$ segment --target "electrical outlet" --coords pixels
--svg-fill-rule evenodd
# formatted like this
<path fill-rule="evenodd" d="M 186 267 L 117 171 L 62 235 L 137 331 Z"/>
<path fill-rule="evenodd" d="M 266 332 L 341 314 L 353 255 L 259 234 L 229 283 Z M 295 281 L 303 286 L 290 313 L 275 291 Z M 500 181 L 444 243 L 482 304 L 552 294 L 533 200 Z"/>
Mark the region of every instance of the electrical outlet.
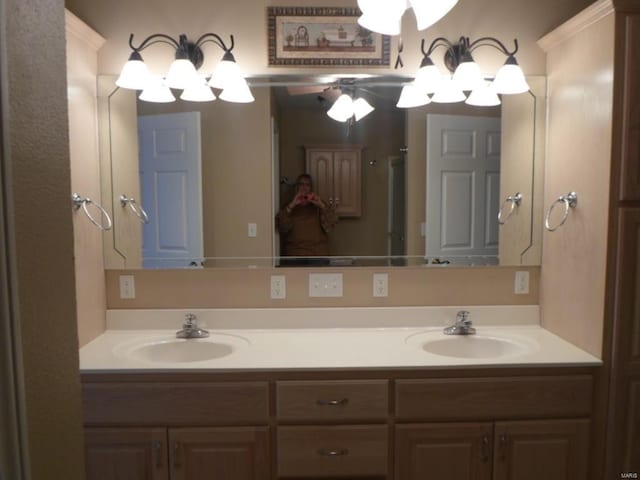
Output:
<path fill-rule="evenodd" d="M 388 297 L 388 273 L 374 273 L 373 276 L 373 297 Z"/>
<path fill-rule="evenodd" d="M 133 275 L 120 275 L 119 277 L 120 295 L 120 299 L 135 299 L 135 281 Z"/>
<path fill-rule="evenodd" d="M 286 299 L 286 277 L 283 275 L 272 275 L 270 282 L 270 299 Z"/>
<path fill-rule="evenodd" d="M 257 224 L 255 223 L 248 223 L 248 237 L 252 237 L 252 238 L 257 236 Z"/>
<path fill-rule="evenodd" d="M 315 274 L 311 273 L 309 276 L 309 297 L 343 297 L 343 282 L 341 273 L 333 274 Z"/>
<path fill-rule="evenodd" d="M 529 294 L 529 271 L 516 271 L 515 275 L 514 288 L 514 294 Z"/>

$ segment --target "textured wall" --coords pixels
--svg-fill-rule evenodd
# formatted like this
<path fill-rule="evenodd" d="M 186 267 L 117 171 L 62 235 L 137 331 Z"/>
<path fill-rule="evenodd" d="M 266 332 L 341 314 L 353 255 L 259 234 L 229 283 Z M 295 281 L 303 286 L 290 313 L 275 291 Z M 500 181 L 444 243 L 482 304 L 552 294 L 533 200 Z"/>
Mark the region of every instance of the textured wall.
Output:
<path fill-rule="evenodd" d="M 3 112 L 3 140 L 7 142 L 11 189 L 6 193 L 15 210 L 13 218 L 16 250 L 17 292 L 21 330 L 26 410 L 31 477 L 35 480 L 56 479 L 74 480 L 83 478 L 81 413 L 73 255 L 73 237 L 70 198 L 70 172 L 67 115 L 64 4 L 62 0 L 3 0 L 5 18 L 2 27 L 6 43 L 0 46 L 6 53 L 7 76 L 2 78 L 3 89 L 8 95 L 7 111 Z"/>

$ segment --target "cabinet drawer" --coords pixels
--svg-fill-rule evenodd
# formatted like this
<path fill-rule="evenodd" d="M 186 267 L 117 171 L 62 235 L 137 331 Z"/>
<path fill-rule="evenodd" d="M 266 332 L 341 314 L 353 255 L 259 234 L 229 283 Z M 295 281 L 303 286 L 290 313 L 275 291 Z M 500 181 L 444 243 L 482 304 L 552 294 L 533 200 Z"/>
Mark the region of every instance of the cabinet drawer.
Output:
<path fill-rule="evenodd" d="M 252 425 L 267 424 L 269 416 L 269 403 L 268 384 L 264 382 L 184 383 L 86 383 L 82 385 L 85 425 L 183 425 Z"/>
<path fill-rule="evenodd" d="M 576 376 L 485 378 L 434 379 L 426 380 L 397 380 L 396 385 L 396 418 L 401 421 L 495 419 L 540 418 L 550 418 L 564 416 L 589 416 L 592 408 L 592 377 L 587 375 Z"/>
<path fill-rule="evenodd" d="M 387 472 L 388 445 L 387 436 L 387 426 L 352 426 L 324 426 L 312 427 L 300 426 L 278 427 L 278 477 L 334 477 L 357 476 L 385 476 Z"/>
<path fill-rule="evenodd" d="M 367 422 L 386 421 L 388 414 L 388 382 L 384 380 L 348 380 L 346 381 L 289 381 L 277 382 L 277 414 L 279 422 L 308 422 L 327 423 L 347 421 Z"/>

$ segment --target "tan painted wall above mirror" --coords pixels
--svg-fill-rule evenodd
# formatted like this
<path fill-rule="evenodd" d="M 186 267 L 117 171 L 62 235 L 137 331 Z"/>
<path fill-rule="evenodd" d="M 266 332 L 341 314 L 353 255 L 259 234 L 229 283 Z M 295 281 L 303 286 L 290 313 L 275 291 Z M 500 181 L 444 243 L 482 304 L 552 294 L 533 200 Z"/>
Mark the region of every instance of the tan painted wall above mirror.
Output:
<path fill-rule="evenodd" d="M 363 144 L 361 167 L 362 189 L 362 215 L 341 220 L 332 235 L 332 254 L 350 258 L 348 262 L 359 265 L 379 264 L 379 258 L 388 255 L 387 232 L 390 159 L 404 159 L 406 169 L 405 240 L 403 250 L 392 252 L 409 257 L 402 264 L 424 263 L 425 241 L 420 227 L 425 220 L 426 115 L 431 112 L 464 115 L 502 116 L 503 127 L 500 198 L 520 191 L 524 197 L 523 205 L 500 230 L 500 265 L 538 265 L 540 260 L 541 183 L 537 181 L 542 173 L 544 134 L 544 77 L 529 77 L 532 93 L 504 97 L 502 109 L 436 104 L 405 111 L 394 107 L 403 79 L 387 77 L 384 87 L 364 84 L 377 110 L 350 128 L 327 118 L 327 106 L 313 93 L 293 98 L 282 84 L 305 81 L 295 77 L 252 79 L 255 102 L 250 104 L 231 104 L 221 101 L 205 104 L 177 102 L 169 107 L 140 102 L 136 105 L 134 92 L 114 88 L 113 77 L 105 76 L 99 79 L 99 97 L 103 191 L 103 202 L 113 214 L 114 228 L 105 234 L 105 256 L 107 268 L 136 268 L 142 265 L 142 224 L 129 208 L 123 208 L 118 200 L 122 194 L 141 200 L 138 160 L 137 116 L 199 110 L 201 121 L 203 228 L 205 266 L 271 266 L 278 239 L 273 234 L 275 210 L 291 195 L 291 181 L 305 169 L 305 145 Z M 257 237 L 248 237 L 248 223 L 256 224 Z M 185 267 L 182 263 L 163 262 L 162 267 Z M 479 259 L 469 263 L 486 264 L 487 260 Z M 302 100 L 303 106 L 294 107 L 294 101 Z M 265 87 L 266 83 L 277 83 L 279 87 Z M 406 145 L 408 153 L 400 152 Z"/>

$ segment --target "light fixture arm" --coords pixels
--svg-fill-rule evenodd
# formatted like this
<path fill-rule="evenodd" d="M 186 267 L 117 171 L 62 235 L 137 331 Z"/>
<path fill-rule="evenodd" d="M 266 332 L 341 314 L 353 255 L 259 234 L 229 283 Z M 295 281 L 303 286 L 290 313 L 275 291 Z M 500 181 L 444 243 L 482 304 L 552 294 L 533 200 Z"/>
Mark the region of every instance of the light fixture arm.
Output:
<path fill-rule="evenodd" d="M 230 35 L 230 46 L 228 47 L 219 35 L 211 32 L 200 36 L 196 42 L 190 41 L 185 34 L 181 34 L 178 41 L 168 35 L 160 33 L 153 34 L 144 39 L 138 46 L 133 45 L 134 34 L 130 34 L 129 45 L 132 50 L 131 58 L 141 59 L 140 52 L 151 45 L 157 43 L 164 43 L 172 46 L 175 50 L 175 59 L 189 59 L 197 70 L 204 62 L 204 55 L 200 46 L 208 42 L 214 43 L 224 51 L 226 55 L 230 55 L 233 49 L 235 44 L 233 35 Z"/>
<path fill-rule="evenodd" d="M 467 47 L 470 52 L 481 46 L 490 46 L 498 50 L 507 56 L 514 56 L 517 52 L 519 48 L 517 39 L 514 39 L 514 48 L 512 51 L 508 50 L 504 44 L 499 40 L 493 37 L 482 37 L 476 40 L 469 44 L 469 39 L 467 36 L 466 41 Z"/>

